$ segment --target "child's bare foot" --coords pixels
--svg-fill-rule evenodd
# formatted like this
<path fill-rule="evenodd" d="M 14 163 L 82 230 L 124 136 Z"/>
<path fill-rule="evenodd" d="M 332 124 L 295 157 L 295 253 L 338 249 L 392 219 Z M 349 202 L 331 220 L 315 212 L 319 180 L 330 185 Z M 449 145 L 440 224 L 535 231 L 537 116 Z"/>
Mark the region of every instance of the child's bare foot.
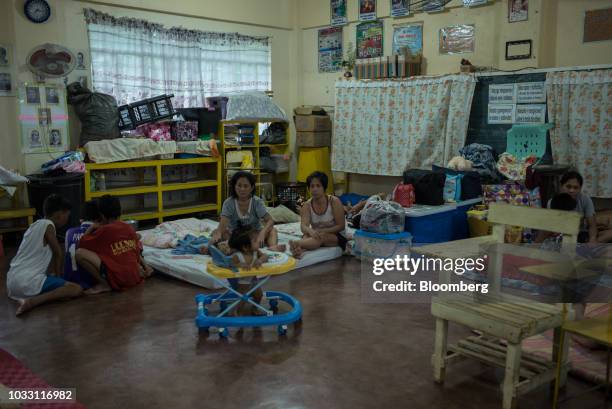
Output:
<path fill-rule="evenodd" d="M 200 247 L 199 251 L 201 255 L 202 254 L 205 255 L 209 253 L 208 248 L 208 246 L 207 246 L 203 245 L 205 246 Z"/>
<path fill-rule="evenodd" d="M 111 289 L 109 285 L 105 283 L 103 284 L 99 284 L 83 292 L 87 295 L 94 295 L 102 293 L 111 291 Z"/>
<path fill-rule="evenodd" d="M 294 241 L 290 241 L 289 243 L 291 252 L 293 257 L 299 259 L 303 256 L 304 250 L 300 247 L 298 243 Z"/>
<path fill-rule="evenodd" d="M 18 316 L 28 311 L 34 307 L 34 304 L 33 304 L 31 299 L 23 299 L 19 300 L 19 304 L 20 304 L 17 310 L 15 315 Z"/>

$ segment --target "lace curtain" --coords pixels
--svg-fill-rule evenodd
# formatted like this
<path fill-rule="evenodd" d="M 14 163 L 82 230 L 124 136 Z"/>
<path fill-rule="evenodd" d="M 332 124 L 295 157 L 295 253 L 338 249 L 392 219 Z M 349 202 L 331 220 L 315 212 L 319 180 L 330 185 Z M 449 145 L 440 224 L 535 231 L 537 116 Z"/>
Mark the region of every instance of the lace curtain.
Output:
<path fill-rule="evenodd" d="M 449 75 L 438 77 L 426 77 L 401 81 L 341 81 L 336 83 L 336 93 L 332 165 L 332 170 L 365 174 L 399 176 L 407 166 L 414 168 L 430 168 L 432 164 L 445 165 L 464 146 L 469 118 L 469 113 L 476 82 L 474 75 Z"/>
<path fill-rule="evenodd" d="M 84 9 L 88 30 L 92 67 L 93 90 L 114 95 L 120 105 L 162 94 L 174 94 L 173 104 L 177 107 L 193 107 L 204 106 L 206 97 L 245 91 L 263 91 L 271 89 L 271 54 L 269 38 L 252 37 L 234 33 L 207 32 L 176 27 L 166 28 L 159 24 L 131 18 L 118 18 L 90 9 Z"/>
<path fill-rule="evenodd" d="M 612 132 L 612 70 L 550 72 L 546 75 L 547 101 L 549 122 L 554 123 L 554 127 L 550 132 L 552 155 L 555 163 L 572 165 L 581 173 L 584 179 L 583 191 L 591 196 L 608 198 L 612 197 Z"/>

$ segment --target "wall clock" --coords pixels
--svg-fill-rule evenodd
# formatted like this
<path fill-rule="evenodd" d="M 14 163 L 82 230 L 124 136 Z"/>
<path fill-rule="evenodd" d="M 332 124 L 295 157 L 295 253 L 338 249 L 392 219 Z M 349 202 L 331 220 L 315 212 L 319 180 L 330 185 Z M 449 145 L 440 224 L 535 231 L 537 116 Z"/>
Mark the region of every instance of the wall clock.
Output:
<path fill-rule="evenodd" d="M 24 6 L 24 14 L 31 22 L 36 23 L 42 23 L 46 22 L 49 18 L 51 14 L 51 9 L 49 5 L 46 0 L 27 0 Z"/>

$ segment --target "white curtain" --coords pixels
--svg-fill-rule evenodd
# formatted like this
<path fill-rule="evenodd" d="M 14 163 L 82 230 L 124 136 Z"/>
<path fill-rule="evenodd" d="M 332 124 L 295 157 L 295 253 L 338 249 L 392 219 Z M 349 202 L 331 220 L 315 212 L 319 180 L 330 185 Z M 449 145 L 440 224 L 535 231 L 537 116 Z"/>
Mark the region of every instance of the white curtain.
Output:
<path fill-rule="evenodd" d="M 573 165 L 582 175 L 584 180 L 583 191 L 590 196 L 612 198 L 612 163 L 610 159 L 612 152 L 612 70 L 550 72 L 546 75 L 547 101 L 549 122 L 555 123 L 550 135 L 553 158 L 555 163 Z"/>
<path fill-rule="evenodd" d="M 191 107 L 204 106 L 206 96 L 224 95 L 244 91 L 263 91 L 271 89 L 271 58 L 269 38 L 252 37 L 234 33 L 224 33 L 206 32 L 175 27 L 167 29 L 161 25 L 130 18 L 118 18 L 90 9 L 85 9 L 91 54 L 93 87 L 95 91 L 111 94 L 117 98 L 119 105 L 163 94 L 174 94 L 173 104 L 178 107 Z"/>
<path fill-rule="evenodd" d="M 458 150 L 465 144 L 471 104 L 476 82 L 474 75 L 449 75 L 437 77 L 427 77 L 402 81 L 340 81 L 336 83 L 336 91 L 332 170 L 377 175 L 401 175 L 406 166 L 413 168 L 431 168 L 432 164 L 445 165 L 451 157 L 458 155 Z"/>

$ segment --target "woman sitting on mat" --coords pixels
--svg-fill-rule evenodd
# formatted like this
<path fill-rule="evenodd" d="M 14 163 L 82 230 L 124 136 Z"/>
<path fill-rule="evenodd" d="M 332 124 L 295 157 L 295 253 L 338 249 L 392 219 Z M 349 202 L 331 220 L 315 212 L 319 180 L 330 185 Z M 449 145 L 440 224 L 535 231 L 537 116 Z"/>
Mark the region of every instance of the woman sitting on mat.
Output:
<path fill-rule="evenodd" d="M 322 172 L 316 171 L 307 177 L 307 183 L 309 191 L 312 197 L 301 207 L 301 230 L 304 235 L 301 240 L 289 242 L 292 255 L 297 258 L 300 258 L 305 250 L 314 250 L 320 247 L 330 247 L 339 246 L 344 250 L 346 246 L 347 240 L 342 234 L 345 228 L 344 208 L 341 202 L 337 197 L 325 194 L 328 184 L 328 178 L 326 174 Z"/>
<path fill-rule="evenodd" d="M 239 171 L 232 176 L 229 186 L 231 196 L 224 201 L 221 213 L 219 226 L 213 231 L 212 235 L 211 244 L 215 244 L 220 241 L 229 239 L 232 231 L 238 227 L 239 223 L 245 226 L 250 226 L 257 231 L 256 244 L 261 248 L 267 245 L 270 250 L 284 252 L 286 246 L 278 244 L 278 235 L 276 229 L 273 228 L 274 222 L 265 207 L 263 200 L 254 194 L 256 179 L 252 173 L 244 171 Z"/>

